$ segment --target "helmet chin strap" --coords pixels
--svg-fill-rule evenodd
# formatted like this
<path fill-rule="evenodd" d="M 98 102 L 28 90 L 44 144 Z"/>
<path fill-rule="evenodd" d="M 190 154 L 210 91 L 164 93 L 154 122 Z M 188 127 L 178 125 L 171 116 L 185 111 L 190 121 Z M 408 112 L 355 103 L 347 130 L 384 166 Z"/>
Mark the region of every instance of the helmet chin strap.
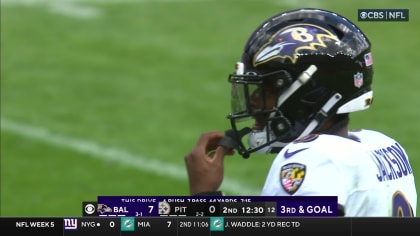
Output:
<path fill-rule="evenodd" d="M 328 116 L 328 113 L 333 106 L 342 98 L 342 95 L 338 93 L 336 93 L 331 97 L 317 113 L 315 116 L 306 128 L 300 135 L 298 138 L 300 138 L 310 134 L 321 122 L 323 120 Z"/>

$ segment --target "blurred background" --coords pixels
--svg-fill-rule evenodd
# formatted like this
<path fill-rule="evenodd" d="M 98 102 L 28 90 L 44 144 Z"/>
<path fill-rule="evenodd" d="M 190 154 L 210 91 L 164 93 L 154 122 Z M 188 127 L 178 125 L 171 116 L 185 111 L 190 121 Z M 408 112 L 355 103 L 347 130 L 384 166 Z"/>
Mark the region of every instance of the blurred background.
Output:
<path fill-rule="evenodd" d="M 420 1 L 363 0 L 351 1 L 317 0 L 270 0 L 264 1 L 233 0 L 1 0 L 1 216 L 81 216 L 81 201 L 95 201 L 98 195 L 188 195 L 189 191 L 183 158 L 203 131 L 229 129 L 230 125 L 226 117 L 230 110 L 230 87 L 227 81 L 228 74 L 234 70 L 234 66 L 250 33 L 263 21 L 276 13 L 298 7 L 316 7 L 335 11 L 354 21 L 369 37 L 373 44 L 375 101 L 371 109 L 352 115 L 351 128 L 365 128 L 379 130 L 397 139 L 405 147 L 420 185 L 420 113 L 418 106 L 420 82 L 418 60 L 420 30 Z M 236 155 L 225 159 L 226 178 L 222 188 L 228 195 L 258 195 L 263 184 L 274 155 L 253 155 L 248 160 Z M 359 22 L 357 11 L 362 8 L 395 8 L 410 9 L 409 22 Z"/>

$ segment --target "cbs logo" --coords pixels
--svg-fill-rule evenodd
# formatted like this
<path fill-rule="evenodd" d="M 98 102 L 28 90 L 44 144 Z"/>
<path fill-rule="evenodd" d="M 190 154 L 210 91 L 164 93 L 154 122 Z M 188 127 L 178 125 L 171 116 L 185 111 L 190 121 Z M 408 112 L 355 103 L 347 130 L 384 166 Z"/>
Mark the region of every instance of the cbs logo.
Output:
<path fill-rule="evenodd" d="M 385 16 L 384 12 L 376 12 L 378 11 L 372 12 L 368 12 L 364 11 L 360 13 L 360 18 L 363 19 L 384 19 L 385 17 Z"/>
<path fill-rule="evenodd" d="M 94 215 L 96 212 L 96 208 L 95 204 L 91 203 L 85 203 L 83 207 L 83 212 L 85 216 L 88 215 Z"/>

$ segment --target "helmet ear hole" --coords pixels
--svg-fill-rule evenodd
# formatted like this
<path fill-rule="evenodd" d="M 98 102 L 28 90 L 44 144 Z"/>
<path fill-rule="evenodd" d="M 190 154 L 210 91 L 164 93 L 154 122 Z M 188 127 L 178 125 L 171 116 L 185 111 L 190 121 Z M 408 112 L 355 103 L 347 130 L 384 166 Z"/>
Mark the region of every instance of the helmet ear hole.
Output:
<path fill-rule="evenodd" d="M 270 120 L 270 127 L 273 132 L 276 136 L 278 138 L 284 137 L 284 135 L 288 134 L 292 128 L 292 124 L 290 122 L 287 118 L 280 114 L 274 118 Z"/>

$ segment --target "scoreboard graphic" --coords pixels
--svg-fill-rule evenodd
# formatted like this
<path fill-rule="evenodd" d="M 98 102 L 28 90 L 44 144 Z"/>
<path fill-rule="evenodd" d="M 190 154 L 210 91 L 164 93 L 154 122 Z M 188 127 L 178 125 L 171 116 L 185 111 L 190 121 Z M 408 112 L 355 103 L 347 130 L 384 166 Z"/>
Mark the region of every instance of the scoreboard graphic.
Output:
<path fill-rule="evenodd" d="M 355 218 L 338 216 L 338 206 L 336 197 L 273 197 L 255 196 L 249 197 L 227 196 L 104 196 L 100 196 L 94 201 L 87 201 L 82 203 L 81 216 L 67 217 L 53 217 L 49 218 L 41 217 L 0 217 L 0 229 L 13 235 L 36 235 L 53 236 L 70 235 L 77 236 L 94 235 L 113 236 L 132 235 L 153 236 L 158 235 L 173 236 L 206 235 L 210 236 L 214 235 L 225 236 L 251 234 L 260 234 L 265 236 L 276 235 L 311 235 L 315 234 L 327 236 L 332 235 L 356 235 L 399 234 L 420 235 L 420 218 Z"/>
<path fill-rule="evenodd" d="M 122 196 L 98 196 L 97 202 L 85 202 L 83 216 L 97 216 L 106 217 L 125 216 L 140 217 L 175 216 L 179 217 L 188 216 L 194 216 L 198 217 L 209 216 L 247 216 L 298 217 L 304 216 L 329 217 L 338 215 L 337 197 L 324 196 L 320 197 L 282 197 L 260 196 L 245 197 L 239 196 L 153 196 L 142 196 L 138 197 Z M 86 205 L 97 205 L 97 211 L 86 212 Z"/>

